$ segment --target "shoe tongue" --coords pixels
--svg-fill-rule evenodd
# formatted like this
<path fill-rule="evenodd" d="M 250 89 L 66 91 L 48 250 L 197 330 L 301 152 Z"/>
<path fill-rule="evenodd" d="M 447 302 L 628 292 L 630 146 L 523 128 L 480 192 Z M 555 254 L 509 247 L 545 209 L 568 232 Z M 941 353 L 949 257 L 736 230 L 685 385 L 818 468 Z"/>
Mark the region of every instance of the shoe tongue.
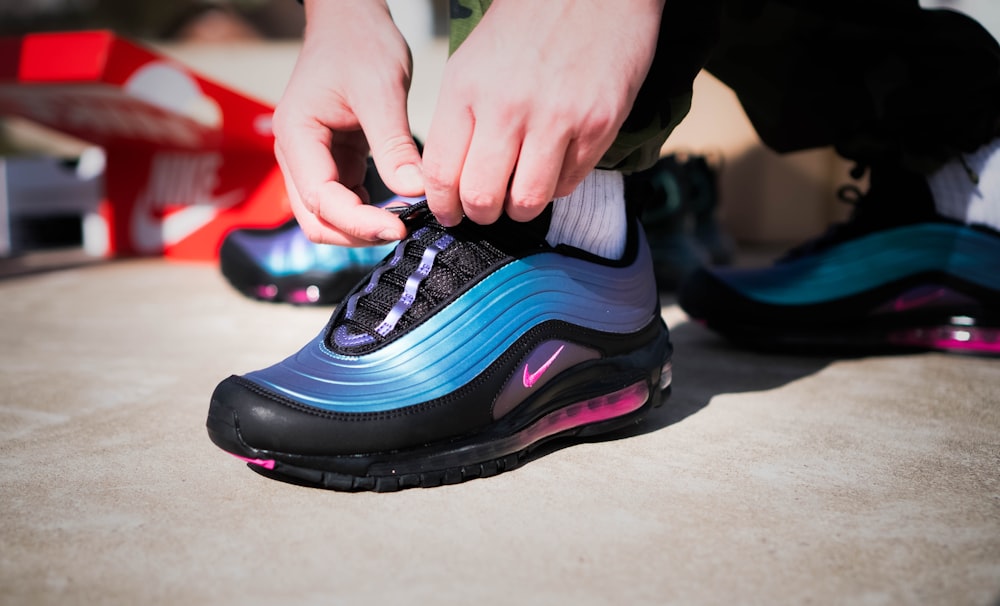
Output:
<path fill-rule="evenodd" d="M 871 223 L 874 229 L 882 229 L 893 226 L 941 220 L 936 211 L 932 194 L 925 176 L 895 167 L 876 166 L 871 169 L 869 190 L 860 201 L 856 209 L 856 220 Z"/>
<path fill-rule="evenodd" d="M 372 351 L 420 322 L 493 269 L 517 257 L 552 248 L 545 241 L 549 218 L 548 213 L 530 222 L 519 223 L 503 217 L 492 225 L 482 226 L 465 219 L 459 226 L 445 228 L 434 217 L 425 203 L 420 203 L 403 211 L 399 216 L 409 230 L 409 236 L 355 288 L 335 314 L 327 340 L 332 350 L 349 355 L 356 355 Z"/>
<path fill-rule="evenodd" d="M 509 218 L 505 213 L 495 222 L 488 225 L 480 225 L 465 217 L 459 225 L 445 229 L 432 214 L 425 201 L 407 208 L 399 215 L 411 234 L 423 227 L 439 230 L 445 230 L 457 238 L 464 241 L 488 243 L 498 249 L 512 255 L 522 255 L 550 247 L 546 241 L 552 215 L 551 204 L 536 218 L 527 222 L 519 222 Z"/>

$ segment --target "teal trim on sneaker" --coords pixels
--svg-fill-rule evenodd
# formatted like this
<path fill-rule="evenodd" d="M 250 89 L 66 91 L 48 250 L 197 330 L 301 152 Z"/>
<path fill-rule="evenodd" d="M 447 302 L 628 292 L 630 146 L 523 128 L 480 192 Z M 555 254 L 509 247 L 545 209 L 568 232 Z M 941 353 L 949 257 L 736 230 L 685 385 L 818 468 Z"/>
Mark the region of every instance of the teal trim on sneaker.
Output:
<path fill-rule="evenodd" d="M 783 305 L 805 305 L 826 302 L 858 294 L 902 278 L 928 272 L 940 272 L 995 290 L 1000 290 L 1000 238 L 966 226 L 943 223 L 926 223 L 906 226 L 874 233 L 841 244 L 824 251 L 756 270 L 740 269 L 716 269 L 712 272 L 725 283 L 748 298 L 764 303 Z"/>

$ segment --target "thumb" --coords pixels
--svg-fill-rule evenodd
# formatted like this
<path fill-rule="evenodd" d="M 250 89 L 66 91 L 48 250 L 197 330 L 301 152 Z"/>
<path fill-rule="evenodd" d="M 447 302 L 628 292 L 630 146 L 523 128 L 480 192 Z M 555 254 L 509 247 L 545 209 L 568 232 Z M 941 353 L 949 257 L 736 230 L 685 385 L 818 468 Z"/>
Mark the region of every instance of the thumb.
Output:
<path fill-rule="evenodd" d="M 420 152 L 414 139 L 410 132 L 405 116 L 394 128 L 390 128 L 380 133 L 377 128 L 366 130 L 373 160 L 382 180 L 388 188 L 396 194 L 411 197 L 423 195 L 424 189 Z"/>

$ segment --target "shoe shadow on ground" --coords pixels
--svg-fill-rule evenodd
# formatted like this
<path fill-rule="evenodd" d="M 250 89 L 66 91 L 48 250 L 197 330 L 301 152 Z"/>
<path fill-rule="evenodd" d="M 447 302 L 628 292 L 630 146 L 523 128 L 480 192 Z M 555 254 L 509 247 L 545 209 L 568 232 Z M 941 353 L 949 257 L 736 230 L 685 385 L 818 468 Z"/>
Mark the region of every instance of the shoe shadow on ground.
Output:
<path fill-rule="evenodd" d="M 764 391 L 774 389 L 818 372 L 839 358 L 833 356 L 769 354 L 738 348 L 700 325 L 687 321 L 670 327 L 674 347 L 672 393 L 669 399 L 643 422 L 629 432 L 634 435 L 655 431 L 679 422 L 708 406 L 714 397 L 721 394 Z M 616 437 L 626 437 L 623 432 Z"/>
<path fill-rule="evenodd" d="M 653 411 L 641 422 L 626 428 L 582 440 L 586 442 L 602 442 L 624 439 L 656 431 L 680 422 L 707 407 L 715 396 L 723 394 L 763 391 L 774 389 L 818 372 L 843 356 L 797 355 L 766 354 L 738 348 L 700 325 L 686 321 L 670 326 L 674 351 L 672 361 L 673 373 L 672 392 L 668 400 Z M 532 460 L 582 441 L 574 440 L 557 440 L 540 447 L 531 455 Z"/>

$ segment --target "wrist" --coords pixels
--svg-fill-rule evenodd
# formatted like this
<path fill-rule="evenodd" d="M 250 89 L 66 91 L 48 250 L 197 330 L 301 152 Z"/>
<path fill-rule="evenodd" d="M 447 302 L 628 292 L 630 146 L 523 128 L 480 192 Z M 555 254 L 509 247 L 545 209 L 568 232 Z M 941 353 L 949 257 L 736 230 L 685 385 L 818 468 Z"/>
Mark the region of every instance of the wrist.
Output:
<path fill-rule="evenodd" d="M 306 33 L 308 34 L 311 26 L 326 29 L 339 23 L 350 24 L 355 27 L 360 23 L 364 23 L 373 19 L 381 19 L 385 18 L 391 21 L 391 15 L 388 7 L 387 0 L 300 0 L 304 6 L 306 18 Z"/>

